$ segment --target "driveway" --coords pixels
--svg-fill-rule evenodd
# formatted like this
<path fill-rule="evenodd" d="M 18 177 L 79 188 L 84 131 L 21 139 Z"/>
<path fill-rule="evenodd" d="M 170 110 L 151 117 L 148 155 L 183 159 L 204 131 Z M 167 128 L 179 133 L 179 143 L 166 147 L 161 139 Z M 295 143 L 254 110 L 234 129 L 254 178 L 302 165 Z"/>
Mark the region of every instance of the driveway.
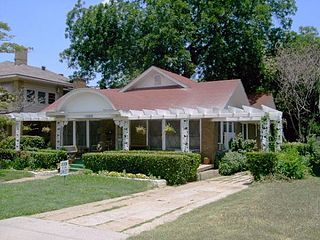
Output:
<path fill-rule="evenodd" d="M 252 180 L 251 176 L 244 173 L 240 173 L 233 176 L 219 177 L 203 181 L 195 182 L 180 186 L 173 187 L 169 186 L 118 198 L 100 201 L 35 215 L 28 217 L 20 217 L 8 219 L 0 221 L 1 240 L 22 239 L 50 239 L 54 240 L 75 239 L 79 240 L 86 239 L 125 239 L 130 236 L 138 234 L 144 231 L 150 230 L 161 224 L 175 220 L 180 216 L 194 209 L 223 198 L 229 195 L 240 191 L 248 187 Z"/>

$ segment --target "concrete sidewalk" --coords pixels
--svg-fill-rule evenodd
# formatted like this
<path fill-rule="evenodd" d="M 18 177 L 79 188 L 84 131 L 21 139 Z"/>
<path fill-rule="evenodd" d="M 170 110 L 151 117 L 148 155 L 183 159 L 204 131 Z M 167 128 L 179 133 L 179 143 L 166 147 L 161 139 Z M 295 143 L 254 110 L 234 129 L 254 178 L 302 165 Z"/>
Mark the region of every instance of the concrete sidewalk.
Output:
<path fill-rule="evenodd" d="M 124 239 L 129 236 L 138 234 L 144 231 L 150 230 L 166 222 L 173 221 L 183 214 L 189 212 L 194 209 L 223 198 L 229 195 L 240 191 L 248 187 L 252 180 L 251 176 L 244 173 L 240 173 L 233 176 L 223 177 L 219 177 L 204 181 L 190 183 L 185 185 L 174 187 L 168 187 L 156 189 L 119 198 L 101 201 L 44 213 L 35 215 L 30 217 L 14 218 L 0 221 L 0 227 L 1 239 L 11 240 L 12 239 L 90 239 Z M 65 235 L 67 231 L 71 235 Z"/>

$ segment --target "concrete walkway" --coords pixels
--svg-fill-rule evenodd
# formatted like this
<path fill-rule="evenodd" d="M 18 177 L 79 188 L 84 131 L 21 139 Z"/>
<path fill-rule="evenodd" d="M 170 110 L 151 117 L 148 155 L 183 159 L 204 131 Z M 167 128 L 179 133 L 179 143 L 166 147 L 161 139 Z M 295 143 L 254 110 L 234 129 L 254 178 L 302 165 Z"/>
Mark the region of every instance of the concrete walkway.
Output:
<path fill-rule="evenodd" d="M 14 218 L 0 221 L 0 227 L 1 239 L 58 239 L 124 239 L 132 235 L 138 234 L 144 231 L 150 230 L 164 223 L 175 220 L 180 216 L 194 209 L 223 198 L 229 195 L 240 191 L 248 187 L 252 180 L 251 176 L 244 173 L 240 173 L 233 176 L 223 177 L 219 177 L 204 181 L 190 183 L 185 185 L 174 187 L 165 187 L 114 199 L 106 200 L 39 214 L 27 217 Z"/>

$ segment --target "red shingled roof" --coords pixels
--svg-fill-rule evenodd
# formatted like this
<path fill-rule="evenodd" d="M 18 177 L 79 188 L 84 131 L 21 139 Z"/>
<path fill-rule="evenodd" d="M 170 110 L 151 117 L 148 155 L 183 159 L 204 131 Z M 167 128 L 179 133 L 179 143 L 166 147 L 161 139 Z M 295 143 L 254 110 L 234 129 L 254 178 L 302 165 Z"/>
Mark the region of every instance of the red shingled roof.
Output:
<path fill-rule="evenodd" d="M 203 107 L 204 108 L 218 108 L 220 109 L 225 108 L 230 98 L 238 87 L 242 87 L 242 84 L 240 80 L 229 80 L 206 82 L 202 82 L 198 83 L 182 76 L 157 68 L 158 70 L 189 87 L 187 88 L 174 88 L 170 87 L 164 88 L 134 89 L 129 91 L 122 92 L 121 89 L 99 89 L 95 90 L 105 95 L 112 103 L 117 110 L 128 110 L 157 109 L 180 108 L 184 107 L 189 108 Z M 52 111 L 57 107 L 64 97 L 62 97 L 54 103 L 47 107 L 44 111 Z"/>

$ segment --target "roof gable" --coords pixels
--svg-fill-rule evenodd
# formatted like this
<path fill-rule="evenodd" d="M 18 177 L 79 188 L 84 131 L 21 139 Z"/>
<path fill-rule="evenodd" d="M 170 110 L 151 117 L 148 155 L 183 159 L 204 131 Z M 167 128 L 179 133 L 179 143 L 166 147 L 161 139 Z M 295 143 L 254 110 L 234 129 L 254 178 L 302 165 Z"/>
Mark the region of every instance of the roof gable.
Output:
<path fill-rule="evenodd" d="M 121 92 L 126 92 L 132 90 L 139 89 L 162 88 L 189 88 L 193 81 L 184 77 L 161 69 L 156 67 L 152 66 L 135 79 L 132 81 L 121 90 Z"/>

